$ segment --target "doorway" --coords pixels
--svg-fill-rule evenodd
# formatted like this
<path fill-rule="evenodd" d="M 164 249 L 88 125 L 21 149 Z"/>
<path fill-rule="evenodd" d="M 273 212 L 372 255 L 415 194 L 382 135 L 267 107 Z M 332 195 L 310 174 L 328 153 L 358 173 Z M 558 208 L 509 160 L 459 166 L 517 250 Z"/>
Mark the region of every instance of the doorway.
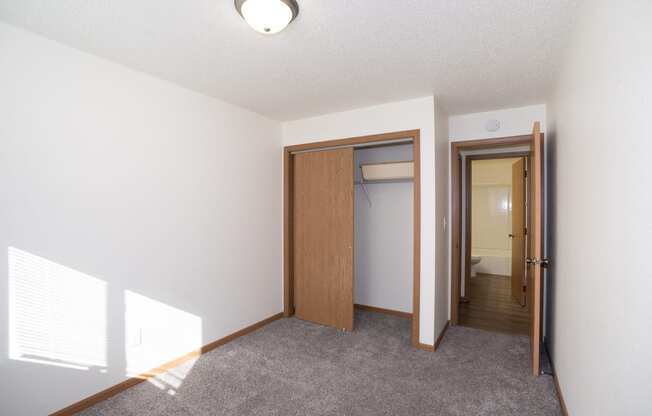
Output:
<path fill-rule="evenodd" d="M 528 250 L 526 242 L 528 211 L 527 197 L 529 188 L 527 170 L 529 155 L 524 148 L 515 147 L 498 153 L 492 150 L 461 151 L 464 179 L 463 177 L 462 234 L 461 290 L 459 312 L 459 324 L 485 330 L 528 335 L 530 322 L 527 283 L 525 276 L 525 260 Z"/>
<path fill-rule="evenodd" d="M 354 201 L 359 193 L 355 189 L 361 179 L 356 165 L 354 151 L 409 144 L 412 150 L 411 168 L 412 172 L 412 274 L 404 277 L 412 280 L 411 310 L 402 314 L 411 318 L 411 344 L 417 348 L 433 350 L 419 342 L 420 268 L 420 135 L 419 130 L 406 131 L 289 146 L 284 149 L 284 316 L 295 315 L 299 318 L 349 331 L 354 329 L 353 315 L 354 301 L 354 242 L 355 216 Z M 365 190 L 367 202 L 373 203 Z M 363 203 L 358 196 L 358 204 Z"/>
<path fill-rule="evenodd" d="M 517 258 L 518 262 L 524 262 L 524 277 L 525 297 L 518 293 L 518 276 L 511 272 L 509 282 L 502 278 L 502 289 L 503 299 L 526 304 L 529 315 L 528 333 L 530 337 L 532 374 L 539 375 L 541 367 L 540 354 L 541 350 L 542 330 L 543 269 L 547 264 L 547 260 L 543 256 L 543 139 L 539 122 L 534 122 L 532 134 L 528 135 L 491 139 L 451 142 L 451 311 L 451 325 L 460 325 L 463 305 L 471 299 L 462 297 L 463 289 L 473 295 L 470 274 L 472 247 L 464 245 L 471 240 L 471 228 L 462 227 L 465 221 L 473 222 L 466 215 L 464 208 L 471 197 L 464 191 L 469 185 L 465 179 L 471 175 L 471 169 L 466 162 L 465 157 L 494 158 L 498 155 L 522 158 L 527 171 L 526 188 L 527 209 L 521 219 L 527 224 L 522 235 L 512 232 L 512 238 L 517 237 L 525 240 L 524 253 L 509 251 Z M 475 315 L 486 319 L 491 312 L 481 308 L 476 308 Z M 477 280 L 486 284 L 485 292 L 491 292 L 490 281 Z M 482 287 L 476 287 L 476 293 L 482 293 Z M 516 281 L 512 286 L 512 275 Z"/>

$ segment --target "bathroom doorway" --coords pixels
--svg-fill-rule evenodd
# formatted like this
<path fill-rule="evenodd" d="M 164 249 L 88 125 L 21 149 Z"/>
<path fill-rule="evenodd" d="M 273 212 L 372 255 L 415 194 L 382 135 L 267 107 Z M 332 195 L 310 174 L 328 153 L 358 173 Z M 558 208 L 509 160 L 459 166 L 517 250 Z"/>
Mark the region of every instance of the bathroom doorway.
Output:
<path fill-rule="evenodd" d="M 462 281 L 459 311 L 459 324 L 485 330 L 525 335 L 529 333 L 530 320 L 527 284 L 525 277 L 525 259 L 528 250 L 526 241 L 528 214 L 527 205 L 528 194 L 527 171 L 529 156 L 525 149 L 514 149 L 501 153 L 490 151 L 462 152 L 464 170 L 463 179 L 463 190 L 464 200 L 462 206 L 463 218 L 462 225 L 464 238 L 462 242 L 463 260 L 461 277 Z"/>

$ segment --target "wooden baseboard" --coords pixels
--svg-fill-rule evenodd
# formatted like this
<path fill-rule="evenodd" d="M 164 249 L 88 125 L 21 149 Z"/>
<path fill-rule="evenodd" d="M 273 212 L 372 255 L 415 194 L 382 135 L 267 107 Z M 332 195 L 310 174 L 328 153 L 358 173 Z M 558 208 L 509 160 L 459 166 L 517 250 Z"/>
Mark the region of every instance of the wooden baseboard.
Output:
<path fill-rule="evenodd" d="M 569 416 L 568 410 L 566 406 L 562 391 L 559 382 L 556 369 L 553 361 L 546 346 L 546 353 L 548 356 L 552 372 L 552 376 L 558 398 L 560 405 L 561 411 L 563 416 Z"/>
<path fill-rule="evenodd" d="M 417 345 L 413 345 L 417 348 L 426 351 L 430 352 L 434 352 L 435 350 L 434 346 L 432 345 L 420 343 L 415 344 Z"/>
<path fill-rule="evenodd" d="M 561 411 L 563 416 L 569 416 L 569 415 L 564 399 L 559 383 L 556 373 L 553 377 L 556 390 L 560 404 Z"/>
<path fill-rule="evenodd" d="M 444 327 L 440 333 L 434 345 L 434 350 L 436 351 L 440 345 L 448 328 L 449 328 L 450 321 L 447 321 Z"/>
<path fill-rule="evenodd" d="M 69 406 L 53 413 L 49 416 L 69 416 L 88 408 L 119 393 L 144 381 L 166 372 L 175 367 L 183 363 L 199 356 L 227 343 L 252 332 L 284 316 L 282 312 L 272 316 L 208 344 L 198 349 L 137 376 L 128 379 Z"/>
<path fill-rule="evenodd" d="M 412 313 L 405 312 L 389 309 L 382 308 L 366 305 L 358 304 L 354 304 L 355 308 L 368 311 L 387 314 L 393 315 L 405 318 L 412 319 Z"/>
<path fill-rule="evenodd" d="M 216 348 L 234 340 L 240 337 L 248 334 L 257 330 L 266 325 L 283 317 L 283 313 L 281 312 L 249 326 L 218 340 L 208 344 L 201 348 L 201 354 L 206 353 Z"/>
<path fill-rule="evenodd" d="M 553 375 L 553 379 L 556 391 L 560 404 L 561 411 L 563 416 L 569 416 L 568 410 L 566 406 L 562 391 L 559 382 L 556 370 L 555 369 L 551 359 L 550 359 Z"/>

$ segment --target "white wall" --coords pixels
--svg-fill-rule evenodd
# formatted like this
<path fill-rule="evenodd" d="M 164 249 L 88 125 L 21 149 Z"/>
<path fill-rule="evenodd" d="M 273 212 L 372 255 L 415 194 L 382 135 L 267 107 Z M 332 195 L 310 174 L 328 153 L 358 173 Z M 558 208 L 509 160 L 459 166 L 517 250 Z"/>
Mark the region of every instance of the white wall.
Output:
<path fill-rule="evenodd" d="M 574 416 L 591 415 L 652 415 L 652 344 L 651 321 L 652 268 L 650 262 L 652 223 L 650 215 L 652 180 L 652 136 L 649 125 L 652 112 L 652 55 L 649 48 L 652 43 L 652 3 L 646 0 L 619 2 L 596 0 L 584 4 L 564 61 L 560 78 L 549 106 L 549 151 L 551 231 L 549 244 L 551 249 L 550 322 L 548 343 L 569 413 Z"/>
<path fill-rule="evenodd" d="M 355 235 L 354 264 L 355 268 L 354 283 L 354 303 L 412 313 L 413 267 L 413 209 L 414 205 L 413 192 L 413 181 L 379 182 L 366 184 L 369 202 L 361 185 L 355 186 Z M 367 163 L 413 160 L 413 145 L 402 145 L 355 150 L 355 181 L 360 182 L 360 164 Z"/>
<path fill-rule="evenodd" d="M 542 130 L 545 134 L 546 122 L 546 109 L 545 104 L 538 104 L 529 106 L 496 110 L 487 112 L 476 113 L 457 115 L 449 117 L 449 138 L 453 141 L 494 138 L 531 134 L 534 121 L 540 121 Z M 486 125 L 488 120 L 496 120 L 500 122 L 500 127 L 497 131 L 491 132 L 486 129 Z"/>
<path fill-rule="evenodd" d="M 255 114 L 72 49 L 6 25 L 0 26 L 0 254 L 0 414 L 29 415 L 50 413 L 126 379 L 126 367 L 140 368 L 153 352 L 160 361 L 184 349 L 213 341 L 282 310 L 281 247 L 281 135 L 280 124 Z M 60 341 L 59 330 L 69 343 L 61 346 L 68 354 L 40 358 L 39 362 L 8 358 L 8 326 L 11 320 L 12 356 L 25 348 L 15 342 L 31 319 L 28 312 L 48 316 L 63 327 L 34 328 L 36 339 Z M 41 312 L 32 305 L 22 306 L 40 292 L 44 302 L 60 302 L 57 313 Z M 13 284 L 11 292 L 7 283 L 10 266 Z"/>
<path fill-rule="evenodd" d="M 435 157 L 436 181 L 435 185 L 436 195 L 435 215 L 436 255 L 435 263 L 436 271 L 435 306 L 435 337 L 439 336 L 444 329 L 450 317 L 450 267 L 449 246 L 450 242 L 449 229 L 449 203 L 450 199 L 449 184 L 449 164 L 448 117 L 436 98 L 435 107 Z"/>
<path fill-rule="evenodd" d="M 471 208 L 472 246 L 471 255 L 481 257 L 481 261 L 474 267 L 478 273 L 484 273 L 507 276 L 511 275 L 511 252 L 512 247 L 509 235 L 512 231 L 512 164 L 518 160 L 513 158 L 507 159 L 496 159 L 476 160 L 472 161 L 472 189 Z"/>
<path fill-rule="evenodd" d="M 420 343 L 433 345 L 434 339 L 435 267 L 435 219 L 432 214 L 435 210 L 435 146 L 434 97 L 426 97 L 412 100 L 391 103 L 344 112 L 325 115 L 283 123 L 283 145 L 290 145 L 397 131 L 421 129 L 421 262 L 420 285 L 421 298 L 420 311 Z"/>

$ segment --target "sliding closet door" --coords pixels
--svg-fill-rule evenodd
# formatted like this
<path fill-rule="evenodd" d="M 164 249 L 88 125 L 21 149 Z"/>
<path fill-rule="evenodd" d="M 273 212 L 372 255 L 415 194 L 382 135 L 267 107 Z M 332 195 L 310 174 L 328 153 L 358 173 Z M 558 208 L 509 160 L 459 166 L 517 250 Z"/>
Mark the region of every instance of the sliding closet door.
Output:
<path fill-rule="evenodd" d="M 354 219 L 353 148 L 294 154 L 293 223 L 293 263 L 295 315 L 301 319 L 346 330 L 353 330 L 353 259 Z"/>

